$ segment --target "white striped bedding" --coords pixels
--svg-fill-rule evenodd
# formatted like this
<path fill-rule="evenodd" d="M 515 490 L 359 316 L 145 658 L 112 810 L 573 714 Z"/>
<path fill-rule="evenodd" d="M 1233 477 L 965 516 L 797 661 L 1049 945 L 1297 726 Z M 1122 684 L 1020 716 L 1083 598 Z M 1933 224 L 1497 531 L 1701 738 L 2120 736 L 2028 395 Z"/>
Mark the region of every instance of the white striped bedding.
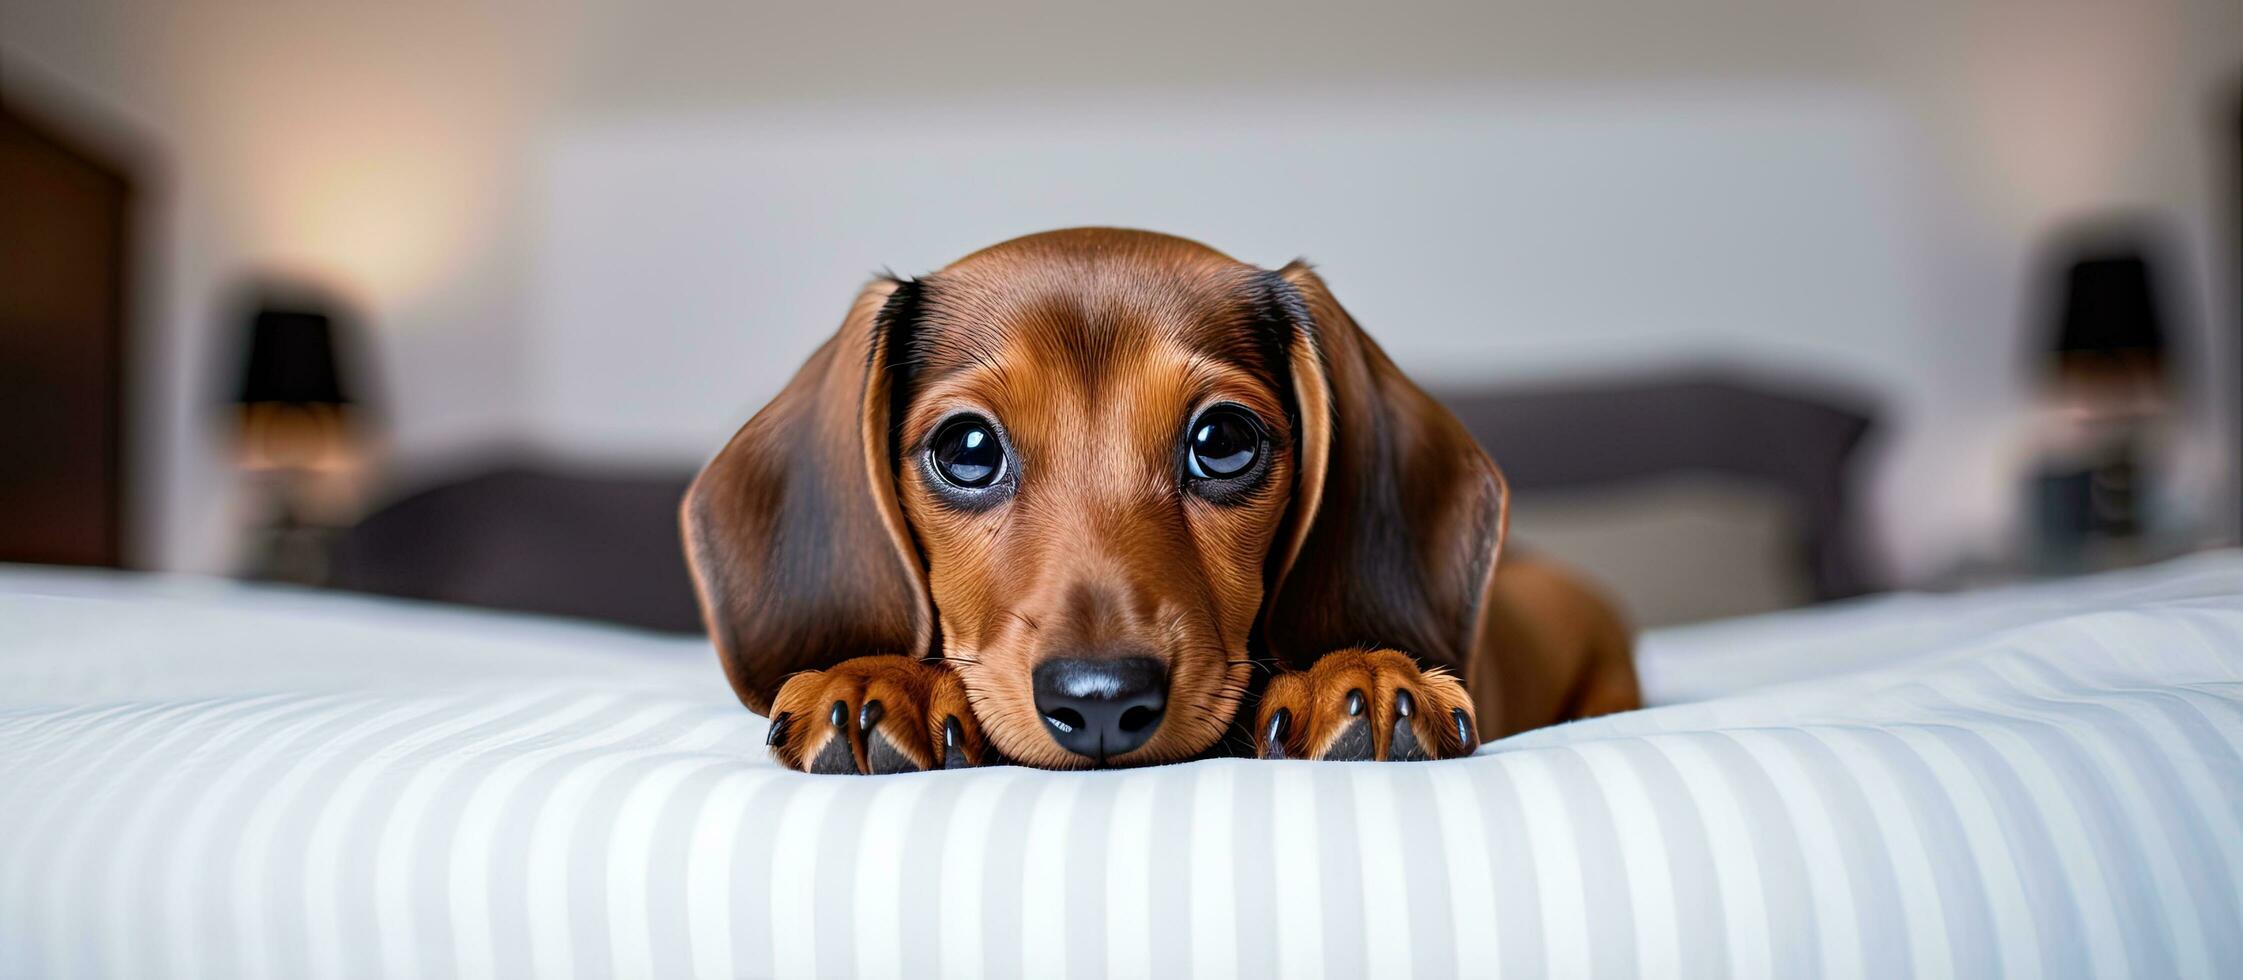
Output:
<path fill-rule="evenodd" d="M 761 722 L 738 708 L 702 645 L 538 620 L 201 582 L 0 569 L 0 976 L 747 976 L 751 975 L 1314 976 L 2235 976 L 2243 973 L 2243 556 L 2223 553 L 2101 579 L 1962 597 L 1902 597 L 1652 634 L 1642 658 L 1655 709 L 1513 737 L 1468 760 L 1418 765 L 1219 761 L 1118 773 L 1054 774 L 1007 768 L 880 778 L 789 775 L 764 761 Z"/>

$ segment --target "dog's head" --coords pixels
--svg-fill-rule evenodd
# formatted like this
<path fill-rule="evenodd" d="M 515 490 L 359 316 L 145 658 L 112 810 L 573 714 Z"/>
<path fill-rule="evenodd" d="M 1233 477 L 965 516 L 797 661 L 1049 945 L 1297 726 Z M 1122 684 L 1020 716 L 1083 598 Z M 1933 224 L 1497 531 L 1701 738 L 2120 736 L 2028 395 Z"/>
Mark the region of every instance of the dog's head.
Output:
<path fill-rule="evenodd" d="M 1223 737 L 1261 659 L 1301 666 L 1333 648 L 1374 643 L 1461 668 L 1483 629 L 1486 592 L 1503 535 L 1506 497 L 1498 471 L 1452 416 L 1401 375 L 1303 264 L 1265 272 L 1190 241 L 1143 232 L 1077 228 L 989 247 L 919 280 L 882 279 L 865 288 L 841 327 L 772 403 L 747 423 L 697 479 L 684 504 L 687 545 L 709 626 L 729 678 L 746 706 L 764 713 L 787 674 L 877 652 L 942 657 L 956 667 L 989 740 L 1014 762 L 1051 768 L 1141 764 L 1194 757 Z"/>

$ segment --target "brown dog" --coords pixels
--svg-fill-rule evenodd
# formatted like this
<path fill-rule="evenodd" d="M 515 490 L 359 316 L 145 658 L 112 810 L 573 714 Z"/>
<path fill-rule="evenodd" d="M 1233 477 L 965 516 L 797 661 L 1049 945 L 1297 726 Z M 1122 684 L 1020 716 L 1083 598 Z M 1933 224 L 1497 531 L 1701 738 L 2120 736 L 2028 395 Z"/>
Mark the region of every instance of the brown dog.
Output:
<path fill-rule="evenodd" d="M 1469 755 L 1481 738 L 1638 705 L 1628 634 L 1607 604 L 1547 563 L 1511 561 L 1497 571 L 1509 504 L 1502 474 L 1449 413 L 1404 377 L 1303 263 L 1267 272 L 1178 237 L 1105 228 L 1033 235 L 988 248 L 918 280 L 881 279 L 866 287 L 837 333 L 703 471 L 683 502 L 684 533 L 706 620 L 730 681 L 748 708 L 772 717 L 771 747 L 782 764 L 807 771 L 880 773 L 977 764 L 995 756 L 1047 769 L 1156 763 L 1206 755 L 1254 714 L 1232 745 L 1268 758 L 1419 759 Z"/>

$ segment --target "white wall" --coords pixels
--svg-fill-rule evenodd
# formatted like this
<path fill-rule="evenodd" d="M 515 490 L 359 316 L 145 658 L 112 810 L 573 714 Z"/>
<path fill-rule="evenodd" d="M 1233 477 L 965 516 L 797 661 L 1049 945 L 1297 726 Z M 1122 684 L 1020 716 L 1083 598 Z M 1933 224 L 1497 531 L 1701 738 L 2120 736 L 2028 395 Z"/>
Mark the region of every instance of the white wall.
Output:
<path fill-rule="evenodd" d="M 1836 89 L 1777 92 L 1702 86 L 1526 99 L 1409 93 L 1410 113 L 1391 112 L 1395 99 L 1356 93 L 1159 107 L 1106 101 L 1024 111 L 995 104 L 935 111 L 862 107 L 588 126 L 565 132 L 546 152 L 527 382 L 532 427 L 540 444 L 597 458 L 700 459 L 778 388 L 835 326 L 854 292 L 876 267 L 921 273 L 980 246 L 1040 228 L 1120 222 L 1193 236 L 1267 268 L 1306 254 L 1384 346 L 1424 382 L 1458 384 L 1726 364 L 1785 378 L 1828 381 L 1887 400 L 1901 437 L 1888 448 L 1881 507 L 1899 513 L 1909 488 L 1970 481 L 2007 387 L 1972 376 L 2008 372 L 2008 351 L 1989 364 L 1942 360 L 1944 318 L 1924 294 L 1933 223 L 1920 138 L 1875 94 Z M 1963 513 L 1947 505 L 1896 528 L 1904 553 L 1929 548 Z"/>
<path fill-rule="evenodd" d="M 2213 142 L 2243 55 L 2243 8 L 2227 0 L 1639 4 L 1614 0 L 1520 4 L 1145 4 L 1066 9 L 992 1 L 871 11 L 856 5 L 316 3 L 0 0 L 0 82 L 88 105 L 135 133 L 167 162 L 153 219 L 139 463 L 155 478 L 140 514 L 148 564 L 210 569 L 228 562 L 234 488 L 205 408 L 223 373 L 221 290 L 256 268 L 295 268 L 343 284 L 377 322 L 399 458 L 408 464 L 524 437 L 565 451 L 697 458 L 834 323 L 851 287 L 877 265 L 919 272 L 981 243 L 1046 226 L 1094 219 L 1178 230 L 1260 263 L 1308 254 L 1408 367 L 1436 377 L 1718 357 L 1814 369 L 1868 384 L 1893 401 L 1900 433 L 1877 493 L 1900 570 L 1927 573 L 2005 520 L 2026 276 L 2037 239 L 2067 216 L 2148 206 L 2180 218 L 2187 306 L 2232 325 L 2235 299 L 2217 282 Z M 2232 337 L 2225 331 L 2196 364 L 2201 390 L 2234 397 Z"/>
<path fill-rule="evenodd" d="M 1859 375 L 1912 399 L 1939 395 L 1919 378 L 1931 328 L 1912 295 L 1924 246 L 1914 148 L 1886 105 L 1853 92 L 1621 94 L 1560 100 L 1453 99 L 1396 116 L 1382 100 L 1353 94 L 1273 106 L 1217 102 L 1181 110 L 1108 103 L 1023 113 L 999 107 L 933 112 L 862 108 L 576 128 L 545 152 L 529 385 L 535 428 L 547 443 L 608 453 L 701 456 L 774 392 L 836 324 L 856 289 L 881 266 L 912 275 L 1021 232 L 1085 224 L 1128 224 L 1188 235 L 1270 268 L 1307 255 L 1393 355 L 1426 380 L 1460 382 L 1725 359 Z"/>

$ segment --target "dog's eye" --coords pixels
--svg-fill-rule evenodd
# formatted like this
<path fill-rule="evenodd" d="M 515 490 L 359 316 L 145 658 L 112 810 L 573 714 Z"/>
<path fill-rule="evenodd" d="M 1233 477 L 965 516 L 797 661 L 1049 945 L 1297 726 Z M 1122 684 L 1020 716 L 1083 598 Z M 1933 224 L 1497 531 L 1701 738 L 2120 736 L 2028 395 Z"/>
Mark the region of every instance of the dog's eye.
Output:
<path fill-rule="evenodd" d="M 1224 405 L 1206 411 L 1192 424 L 1188 439 L 1187 465 L 1192 476 L 1203 479 L 1224 479 L 1240 476 L 1252 467 L 1259 452 L 1262 440 L 1259 426 L 1242 410 Z"/>
<path fill-rule="evenodd" d="M 935 471 L 947 482 L 962 489 L 980 489 L 994 484 L 1003 474 L 1005 454 L 999 439 L 987 422 L 978 418 L 961 418 L 947 424 L 937 433 L 930 450 Z"/>

